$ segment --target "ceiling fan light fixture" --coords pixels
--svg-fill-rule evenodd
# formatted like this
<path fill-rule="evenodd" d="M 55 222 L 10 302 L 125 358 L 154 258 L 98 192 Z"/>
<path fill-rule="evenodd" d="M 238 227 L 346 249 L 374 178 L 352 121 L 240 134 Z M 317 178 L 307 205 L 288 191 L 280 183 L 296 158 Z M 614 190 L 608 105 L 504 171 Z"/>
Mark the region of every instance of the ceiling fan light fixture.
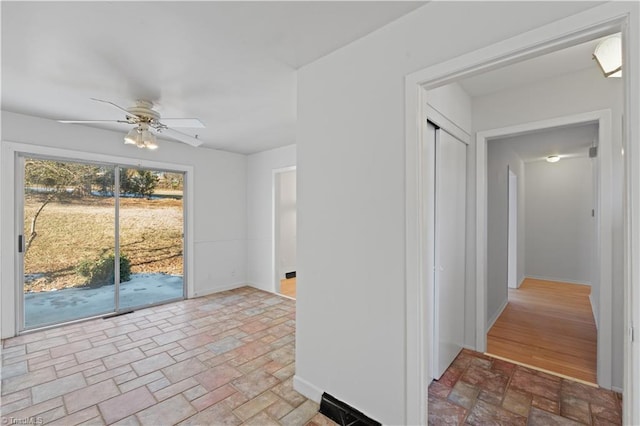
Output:
<path fill-rule="evenodd" d="M 124 143 L 134 145 L 140 148 L 146 148 L 152 150 L 154 150 L 158 148 L 156 137 L 149 129 L 148 125 L 141 123 L 141 124 L 130 130 L 127 134 L 124 139 Z"/>
<path fill-rule="evenodd" d="M 149 127 L 143 127 L 141 131 L 141 143 L 139 147 L 143 148 L 147 148 L 152 150 L 157 149 L 158 145 L 157 144 L 155 135 L 147 128 Z"/>
<path fill-rule="evenodd" d="M 145 146 L 147 149 L 154 150 L 158 148 L 158 144 L 157 144 L 155 135 L 149 132 L 150 137 L 151 138 L 145 141 Z"/>
<path fill-rule="evenodd" d="M 617 34 L 606 38 L 599 42 L 594 51 L 593 56 L 605 77 L 622 77 L 622 50 L 621 35 Z"/>
<path fill-rule="evenodd" d="M 127 144 L 138 145 L 139 141 L 141 140 L 141 136 L 139 131 L 137 127 L 136 127 L 132 129 L 131 129 L 124 138 L 124 143 Z"/>

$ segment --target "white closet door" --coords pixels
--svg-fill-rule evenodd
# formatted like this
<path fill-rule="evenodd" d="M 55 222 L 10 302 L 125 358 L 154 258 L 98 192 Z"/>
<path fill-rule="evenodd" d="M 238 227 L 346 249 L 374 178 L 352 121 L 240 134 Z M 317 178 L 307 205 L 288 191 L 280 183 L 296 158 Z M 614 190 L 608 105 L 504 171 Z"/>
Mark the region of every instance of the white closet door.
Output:
<path fill-rule="evenodd" d="M 440 378 L 462 348 L 464 337 L 465 278 L 466 192 L 466 144 L 439 128 L 436 132 L 436 205 L 435 232 L 435 337 L 436 346 L 434 360 L 434 370 L 435 378 Z"/>

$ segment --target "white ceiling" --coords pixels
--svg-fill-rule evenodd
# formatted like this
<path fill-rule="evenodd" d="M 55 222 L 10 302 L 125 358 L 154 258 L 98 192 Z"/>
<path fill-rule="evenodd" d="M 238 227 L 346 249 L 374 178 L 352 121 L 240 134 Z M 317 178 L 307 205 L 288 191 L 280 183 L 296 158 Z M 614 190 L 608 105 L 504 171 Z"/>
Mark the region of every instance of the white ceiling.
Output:
<path fill-rule="evenodd" d="M 528 60 L 520 62 L 463 80 L 459 82 L 465 91 L 472 97 L 482 96 L 510 89 L 565 74 L 573 73 L 588 68 L 597 67 L 597 63 L 591 58 L 596 46 L 603 37 Z"/>
<path fill-rule="evenodd" d="M 470 97 L 478 97 L 516 88 L 523 85 L 531 84 L 551 78 L 580 71 L 585 69 L 598 67 L 592 57 L 596 45 L 606 36 L 538 57 L 517 63 L 466 79 L 459 82 Z M 507 144 L 526 162 L 542 161 L 551 155 L 559 155 L 563 158 L 584 157 L 588 156 L 589 147 L 598 142 L 598 124 L 583 124 L 543 130 L 499 139 L 502 143 Z"/>
<path fill-rule="evenodd" d="M 91 97 L 108 100 L 127 108 L 138 98 L 154 101 L 162 116 L 172 118 L 197 117 L 206 125 L 206 129 L 184 129 L 184 133 L 198 134 L 205 146 L 240 153 L 251 153 L 295 143 L 296 99 L 296 69 L 309 63 L 367 34 L 424 4 L 416 1 L 289 2 L 2 2 L 2 109 L 51 119 L 122 119 L 124 114 L 109 105 L 92 101 Z"/>
<path fill-rule="evenodd" d="M 586 124 L 574 125 L 542 130 L 516 136 L 508 137 L 494 140 L 508 145 L 525 162 L 542 161 L 551 155 L 558 155 L 563 158 L 587 157 L 591 146 L 597 145 L 598 139 L 598 126 L 595 122 Z"/>
<path fill-rule="evenodd" d="M 186 133 L 198 136 L 206 147 L 248 154 L 295 143 L 296 99 L 296 70 L 301 67 L 377 29 L 424 4 L 412 1 L 363 1 L 145 2 L 2 2 L 2 109 L 52 119 L 124 119 L 122 112 L 106 104 L 89 100 L 98 97 L 128 108 L 138 99 L 152 100 L 164 118 L 196 117 L 206 125 L 206 129 L 179 129 Z M 595 66 L 591 56 L 598 39 L 586 43 L 460 81 L 471 97 L 480 96 Z M 126 132 L 131 126 L 117 124 L 104 126 Z"/>

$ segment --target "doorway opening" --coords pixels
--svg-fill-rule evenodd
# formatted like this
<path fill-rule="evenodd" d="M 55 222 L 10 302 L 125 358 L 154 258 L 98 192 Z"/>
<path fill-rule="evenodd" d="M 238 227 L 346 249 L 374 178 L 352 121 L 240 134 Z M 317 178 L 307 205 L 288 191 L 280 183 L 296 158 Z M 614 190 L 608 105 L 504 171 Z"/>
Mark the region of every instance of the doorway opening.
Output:
<path fill-rule="evenodd" d="M 295 299 L 297 292 L 296 258 L 297 250 L 296 241 L 297 219 L 296 194 L 296 166 L 273 170 L 273 240 L 274 244 L 273 251 L 273 261 L 274 287 L 279 294 Z"/>
<path fill-rule="evenodd" d="M 611 34 L 622 31 L 625 58 L 631 58 L 629 45 L 634 46 L 635 42 L 628 39 L 629 29 L 627 15 L 615 9 L 602 8 L 598 17 L 588 14 L 576 15 L 557 25 L 548 25 L 523 35 L 412 74 L 406 80 L 406 108 L 408 112 L 406 123 L 407 153 L 406 157 L 407 175 L 407 324 L 408 328 L 407 375 L 407 410 L 409 422 L 424 423 L 426 411 L 426 382 L 431 374 L 423 357 L 432 352 L 434 343 L 432 324 L 428 314 L 434 309 L 434 301 L 431 295 L 434 283 L 430 267 L 424 264 L 424 240 L 434 233 L 429 221 L 423 221 L 433 209 L 434 198 L 425 197 L 421 187 L 424 180 L 424 161 L 415 158 L 415 153 L 422 153 L 425 133 L 423 118 L 427 109 L 428 91 L 502 66 L 516 63 Z M 479 134 L 473 149 L 477 152 L 475 164 L 477 180 L 473 199 L 479 203 L 473 221 L 478 237 L 472 264 L 476 272 L 471 278 L 479 284 L 473 284 L 476 313 L 486 313 L 486 297 L 483 290 L 486 285 L 486 224 L 486 178 L 478 171 L 486 167 L 486 145 L 481 144 Z M 631 356 L 635 356 L 626 335 L 623 352 L 625 371 L 634 374 L 632 378 L 624 381 L 625 400 L 637 390 L 636 375 L 630 367 Z M 471 347 L 485 351 L 486 317 L 475 321 Z M 635 117 L 630 124 L 627 120 L 622 127 L 622 140 L 629 140 L 631 128 L 637 124 Z M 602 373 L 598 371 L 599 380 L 607 387 L 607 376 L 611 380 L 611 369 Z M 631 72 L 623 75 L 624 86 L 628 88 L 631 81 L 636 81 Z M 631 290 L 630 275 L 625 275 L 624 293 L 628 295 Z M 629 325 L 629 320 L 637 306 L 632 302 L 624 322 Z M 633 409 L 624 409 L 624 419 L 635 417 Z M 621 108 L 627 117 L 630 108 L 628 100 Z M 629 248 L 633 245 L 627 245 L 623 258 L 629 261 Z M 612 304 L 609 299 L 599 301 L 602 307 Z M 608 345 L 602 345 L 604 352 L 612 350 L 610 340 Z M 605 241 L 606 249 L 611 250 L 611 241 Z M 606 213 L 601 211 L 601 224 Z M 600 277 L 605 275 L 601 264 Z M 608 257 L 601 252 L 600 260 Z M 600 121 L 600 133 L 604 129 Z"/>
<path fill-rule="evenodd" d="M 598 157 L 591 154 L 598 139 L 598 122 L 577 122 L 562 127 L 542 128 L 520 135 L 504 135 L 487 141 L 487 296 L 488 302 L 487 353 L 534 368 L 595 385 L 597 381 L 597 330 L 596 325 L 601 279 L 591 266 L 601 261 L 593 256 L 594 248 L 599 246 L 599 226 L 595 212 L 599 212 L 597 196 L 600 179 L 597 172 Z M 604 238 L 610 237 L 611 231 L 603 230 Z M 521 226 L 511 226 L 519 221 Z"/>

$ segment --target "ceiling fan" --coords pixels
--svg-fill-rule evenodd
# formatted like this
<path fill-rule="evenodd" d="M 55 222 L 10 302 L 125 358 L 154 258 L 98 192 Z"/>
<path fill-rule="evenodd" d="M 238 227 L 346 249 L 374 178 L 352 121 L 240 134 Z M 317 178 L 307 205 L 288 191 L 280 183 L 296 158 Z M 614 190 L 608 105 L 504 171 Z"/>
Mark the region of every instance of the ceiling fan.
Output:
<path fill-rule="evenodd" d="M 197 135 L 194 137 L 180 131 L 174 129 L 174 127 L 189 128 L 205 128 L 204 124 L 197 118 L 168 118 L 160 120 L 161 118 L 159 113 L 153 109 L 153 102 L 145 100 L 137 100 L 134 106 L 127 109 L 120 106 L 112 102 L 95 98 L 91 98 L 92 100 L 112 105 L 125 113 L 125 120 L 57 120 L 58 122 L 72 124 L 87 124 L 126 123 L 136 126 L 128 132 L 124 139 L 125 144 L 130 144 L 135 145 L 140 148 L 157 149 L 158 146 L 153 131 L 166 137 L 196 147 L 201 145 L 202 141 L 198 139 Z"/>

